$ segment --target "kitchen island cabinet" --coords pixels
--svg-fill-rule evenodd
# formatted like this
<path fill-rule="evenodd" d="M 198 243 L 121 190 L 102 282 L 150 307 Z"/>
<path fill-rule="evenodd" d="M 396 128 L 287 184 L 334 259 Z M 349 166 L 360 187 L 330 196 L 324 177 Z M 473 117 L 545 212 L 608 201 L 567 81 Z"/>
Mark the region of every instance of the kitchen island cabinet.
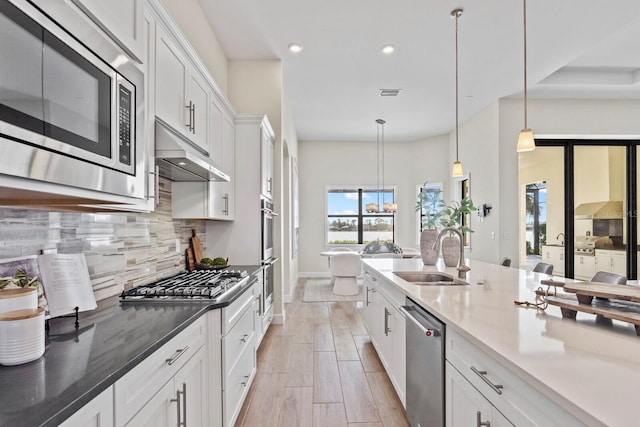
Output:
<path fill-rule="evenodd" d="M 426 266 L 418 259 L 372 259 L 362 261 L 387 283 L 391 284 L 446 324 L 447 345 L 444 352 L 448 363 L 463 376 L 457 379 L 467 381 L 491 406 L 488 412 L 481 410 L 481 422 L 494 416 L 493 409 L 504 416 L 509 423 L 519 426 L 537 425 L 554 426 L 625 426 L 637 424 L 634 408 L 636 386 L 640 381 L 639 340 L 632 325 L 615 321 L 605 326 L 592 315 L 578 312 L 576 320 L 563 319 L 559 307 L 551 306 L 544 311 L 515 305 L 513 301 L 535 301 L 535 291 L 548 275 L 471 260 L 467 263 L 472 269 L 463 276 L 468 285 L 458 286 L 419 286 L 402 279 L 393 272 L 424 272 L 439 271 L 457 276 L 456 268 L 446 268 L 441 261 L 435 266 Z M 503 387 L 500 394 L 496 393 L 487 381 Z M 448 396 L 447 411 L 456 410 Z M 570 283 L 573 279 L 559 279 Z"/>
<path fill-rule="evenodd" d="M 467 380 L 464 376 L 453 367 L 449 362 L 445 362 L 445 375 L 447 382 L 445 387 L 446 393 L 446 426 L 475 426 L 510 427 L 514 425 L 503 415 L 480 393 Z"/>
<path fill-rule="evenodd" d="M 364 266 L 363 270 L 364 274 L 365 298 L 363 312 L 363 320 L 371 338 L 373 344 L 399 398 L 403 405 L 406 406 L 406 327 L 404 315 L 400 312 L 399 307 L 404 305 L 404 294 L 391 283 L 387 283 L 385 279 L 379 277 L 375 271 L 368 266 Z"/>

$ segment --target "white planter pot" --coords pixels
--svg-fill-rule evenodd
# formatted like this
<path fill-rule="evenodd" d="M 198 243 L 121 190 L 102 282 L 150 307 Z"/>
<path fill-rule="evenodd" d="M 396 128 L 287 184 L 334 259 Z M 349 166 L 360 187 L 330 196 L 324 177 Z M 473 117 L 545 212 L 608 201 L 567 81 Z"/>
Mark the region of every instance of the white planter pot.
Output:
<path fill-rule="evenodd" d="M 425 265 L 436 265 L 438 260 L 439 254 L 439 249 L 438 245 L 434 250 L 433 246 L 437 239 L 438 234 L 438 230 L 434 229 L 430 229 L 422 231 L 420 239 L 420 243 L 421 255 L 422 260 Z"/>
<path fill-rule="evenodd" d="M 443 258 L 444 262 L 447 267 L 456 267 L 458 264 L 460 256 L 460 242 L 458 236 L 448 236 L 442 239 L 442 248 Z"/>

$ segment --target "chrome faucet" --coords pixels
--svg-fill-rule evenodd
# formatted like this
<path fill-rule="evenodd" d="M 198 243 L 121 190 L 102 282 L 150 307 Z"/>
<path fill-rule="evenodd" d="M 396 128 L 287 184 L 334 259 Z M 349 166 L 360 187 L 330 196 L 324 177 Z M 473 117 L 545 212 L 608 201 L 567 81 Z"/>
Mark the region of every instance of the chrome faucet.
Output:
<path fill-rule="evenodd" d="M 560 232 L 562 233 L 559 233 L 556 237 L 556 241 L 561 235 L 563 238 L 562 242 L 562 246 L 564 246 L 564 241 L 566 237 L 564 233 Z"/>
<path fill-rule="evenodd" d="M 436 249 L 442 237 L 445 233 L 449 231 L 457 233 L 459 238 L 460 246 L 460 254 L 457 269 L 459 273 L 459 278 L 464 278 L 466 272 L 470 270 L 470 267 L 466 266 L 464 260 L 464 244 L 462 232 L 458 228 L 452 227 L 444 227 L 439 233 L 431 249 Z"/>

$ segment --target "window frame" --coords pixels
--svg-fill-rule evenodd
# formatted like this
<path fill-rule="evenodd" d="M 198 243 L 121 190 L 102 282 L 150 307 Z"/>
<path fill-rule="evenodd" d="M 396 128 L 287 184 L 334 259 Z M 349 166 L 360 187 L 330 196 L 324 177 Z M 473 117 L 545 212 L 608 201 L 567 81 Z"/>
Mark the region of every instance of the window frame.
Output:
<path fill-rule="evenodd" d="M 324 244 L 325 248 L 342 247 L 349 247 L 359 249 L 365 246 L 364 239 L 364 231 L 363 227 L 365 219 L 373 217 L 391 218 L 392 231 L 392 240 L 395 244 L 395 223 L 396 217 L 395 213 L 389 213 L 369 214 L 363 215 L 366 204 L 362 198 L 362 193 L 378 193 L 378 187 L 374 186 L 352 185 L 330 185 L 325 186 L 324 199 L 325 206 L 324 223 Z M 348 244 L 342 243 L 329 243 L 328 235 L 329 231 L 329 221 L 330 217 L 353 217 L 357 218 L 358 231 L 357 243 Z M 329 193 L 334 190 L 353 191 L 359 193 L 358 202 L 358 214 L 343 215 L 329 214 L 328 197 Z M 397 186 L 386 185 L 385 187 L 379 190 L 393 193 L 393 203 L 397 203 L 398 197 L 398 191 Z"/>

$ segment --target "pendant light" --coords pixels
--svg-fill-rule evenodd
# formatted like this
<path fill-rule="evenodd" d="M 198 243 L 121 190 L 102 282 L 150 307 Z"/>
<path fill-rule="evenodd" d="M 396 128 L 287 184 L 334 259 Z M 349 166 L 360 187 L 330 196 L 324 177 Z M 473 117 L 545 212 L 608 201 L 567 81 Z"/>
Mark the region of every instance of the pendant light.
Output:
<path fill-rule="evenodd" d="M 518 137 L 517 152 L 522 152 L 533 151 L 535 148 L 535 142 L 532 130 L 528 128 L 527 119 L 527 55 L 526 18 L 526 0 L 523 0 L 523 14 L 524 46 L 524 123 L 524 129 L 522 129 Z"/>
<path fill-rule="evenodd" d="M 383 211 L 389 213 L 395 213 L 397 210 L 397 203 L 388 203 L 384 201 L 385 188 L 384 179 L 385 172 L 384 169 L 384 160 L 385 156 L 384 151 L 384 126 L 386 122 L 380 118 L 375 121 L 380 125 L 380 138 L 381 156 L 380 154 L 381 161 L 381 165 L 382 189 L 381 187 L 382 195 L 382 202 L 383 200 L 382 209 Z"/>
<path fill-rule="evenodd" d="M 458 125 L 459 118 L 458 93 L 458 19 L 463 13 L 463 8 L 457 8 L 452 11 L 450 15 L 455 19 L 455 69 L 456 67 L 455 76 L 455 94 L 456 98 L 455 103 L 455 136 L 456 156 L 456 160 L 453 164 L 452 173 L 452 177 L 463 177 L 463 169 L 462 164 L 459 160 L 459 141 L 458 132 L 459 134 Z"/>

